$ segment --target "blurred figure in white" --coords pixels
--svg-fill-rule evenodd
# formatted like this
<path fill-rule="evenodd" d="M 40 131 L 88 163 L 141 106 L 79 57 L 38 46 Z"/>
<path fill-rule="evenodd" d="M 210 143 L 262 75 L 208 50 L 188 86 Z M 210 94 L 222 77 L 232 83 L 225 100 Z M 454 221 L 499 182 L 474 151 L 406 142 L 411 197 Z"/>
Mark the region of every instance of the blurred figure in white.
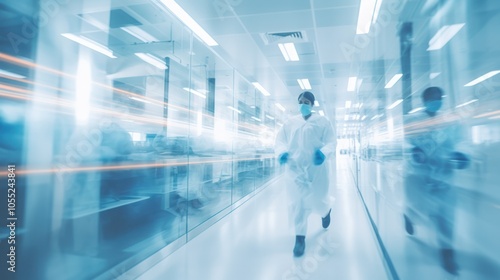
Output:
<path fill-rule="evenodd" d="M 461 127 L 452 115 L 441 115 L 437 112 L 442 106 L 443 92 L 441 88 L 435 87 L 429 87 L 422 93 L 422 98 L 425 109 L 424 113 L 416 116 L 412 116 L 407 120 L 405 135 L 408 146 L 407 173 L 405 177 L 406 210 L 404 216 L 405 230 L 409 235 L 413 235 L 415 230 L 414 223 L 419 218 L 430 219 L 437 235 L 441 265 L 445 270 L 455 275 L 459 272 L 453 247 L 453 237 L 454 215 L 456 200 L 456 191 L 453 187 L 451 180 L 455 169 L 465 169 L 469 164 L 469 160 L 466 155 L 456 150 L 457 143 L 463 139 Z"/>
<path fill-rule="evenodd" d="M 305 236 L 307 232 L 307 221 L 309 214 L 313 211 L 320 213 L 322 217 L 322 228 L 328 228 L 330 221 L 331 204 L 328 197 L 329 185 L 328 173 L 329 175 L 328 160 L 334 158 L 336 149 L 336 137 L 330 121 L 324 117 L 311 113 L 315 98 L 311 92 L 306 91 L 300 94 L 298 98 L 299 110 L 301 114 L 290 118 L 281 128 L 278 133 L 275 144 L 275 152 L 278 156 L 280 164 L 286 164 L 285 184 L 291 201 L 290 213 L 294 218 L 296 238 L 293 254 L 297 257 L 303 255 L 305 248 Z"/>

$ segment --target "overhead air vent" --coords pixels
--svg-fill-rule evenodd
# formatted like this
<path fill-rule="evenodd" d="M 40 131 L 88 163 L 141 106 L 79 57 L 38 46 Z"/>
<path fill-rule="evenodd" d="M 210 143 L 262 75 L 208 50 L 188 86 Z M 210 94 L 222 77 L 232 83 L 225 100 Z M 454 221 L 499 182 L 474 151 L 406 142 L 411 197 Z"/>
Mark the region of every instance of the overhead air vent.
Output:
<path fill-rule="evenodd" d="M 308 42 L 307 37 L 305 32 L 303 31 L 294 31 L 292 32 L 280 32 L 264 33 L 260 33 L 260 35 L 265 45 L 275 44 L 282 43 L 299 43 Z"/>

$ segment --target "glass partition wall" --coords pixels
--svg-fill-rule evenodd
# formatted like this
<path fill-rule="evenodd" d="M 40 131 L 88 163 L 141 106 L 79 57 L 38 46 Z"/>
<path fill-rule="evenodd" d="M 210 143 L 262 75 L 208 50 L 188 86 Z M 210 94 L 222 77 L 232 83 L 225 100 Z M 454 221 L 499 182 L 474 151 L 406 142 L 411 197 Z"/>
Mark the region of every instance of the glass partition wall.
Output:
<path fill-rule="evenodd" d="M 500 261 L 498 236 L 500 229 L 497 222 L 499 210 L 498 174 L 493 171 L 499 160 L 499 112 L 498 83 L 500 70 L 498 38 L 493 36 L 500 20 L 500 1 L 383 1 L 376 20 L 372 23 L 370 33 L 357 35 L 348 52 L 358 68 L 357 73 L 363 80 L 358 86 L 354 103 L 363 104 L 353 109 L 360 117 L 359 128 L 344 133 L 354 145 L 350 146 L 358 187 L 384 249 L 388 271 L 397 279 L 451 279 L 457 275 L 462 279 L 497 279 L 500 275 Z"/>
<path fill-rule="evenodd" d="M 2 130 L 0 156 L 2 166 L 15 165 L 17 184 L 17 249 L 19 279 L 77 279 L 114 278 L 157 253 L 168 254 L 169 244 L 184 244 L 259 189 L 274 173 L 272 142 L 275 124 L 269 104 L 253 85 L 203 43 L 157 2 L 139 1 L 134 5 L 122 6 L 116 1 L 100 1 L 54 1 L 50 6 L 42 1 L 32 1 L 33 10 L 24 14 L 10 0 L 4 5 L 12 18 L 20 18 L 2 26 L 9 36 L 1 45 L 0 123 Z M 6 251 L 9 232 L 2 231 L 1 252 Z M 1 179 L 9 176 L 6 171 L 0 171 Z M 2 184 L 2 200 L 7 191 Z"/>

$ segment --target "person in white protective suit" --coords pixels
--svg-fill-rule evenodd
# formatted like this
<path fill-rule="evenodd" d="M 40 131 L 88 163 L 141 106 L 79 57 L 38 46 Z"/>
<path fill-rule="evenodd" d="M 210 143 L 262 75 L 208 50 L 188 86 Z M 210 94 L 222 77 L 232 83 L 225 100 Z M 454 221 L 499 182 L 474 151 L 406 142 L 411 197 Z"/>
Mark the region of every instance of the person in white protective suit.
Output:
<path fill-rule="evenodd" d="M 294 220 L 296 237 L 293 253 L 297 257 L 303 255 L 305 248 L 305 236 L 307 232 L 307 222 L 309 214 L 313 211 L 322 215 L 322 225 L 325 229 L 329 227 L 331 207 L 328 195 L 329 187 L 328 170 L 328 159 L 335 158 L 336 144 L 336 137 L 330 121 L 324 117 L 311 113 L 315 98 L 311 92 L 306 91 L 300 94 L 298 99 L 300 115 L 290 118 L 281 128 L 276 136 L 275 151 L 280 164 L 286 164 L 285 184 L 291 201 L 290 210 Z"/>
<path fill-rule="evenodd" d="M 414 221 L 430 220 L 437 234 L 441 264 L 446 271 L 454 275 L 458 275 L 458 266 L 453 246 L 454 234 L 455 209 L 457 197 L 457 188 L 453 183 L 454 174 L 459 170 L 466 169 L 471 164 L 468 156 L 458 150 L 457 143 L 462 142 L 465 137 L 465 133 L 455 117 L 450 114 L 438 114 L 443 102 L 443 90 L 438 87 L 429 87 L 422 92 L 422 99 L 425 110 L 421 115 L 407 116 L 405 127 L 406 153 L 404 184 L 406 207 L 404 215 L 404 224 L 406 232 L 410 235 L 414 235 Z"/>

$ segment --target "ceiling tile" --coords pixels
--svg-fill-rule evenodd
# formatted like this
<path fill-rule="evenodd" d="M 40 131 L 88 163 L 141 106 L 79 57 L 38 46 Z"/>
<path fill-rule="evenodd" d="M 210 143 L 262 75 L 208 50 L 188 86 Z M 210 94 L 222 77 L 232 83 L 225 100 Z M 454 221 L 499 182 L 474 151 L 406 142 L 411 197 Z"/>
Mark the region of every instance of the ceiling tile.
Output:
<path fill-rule="evenodd" d="M 203 20 L 199 22 L 209 34 L 213 36 L 233 34 L 238 34 L 245 33 L 245 30 L 236 17 L 225 17 L 223 18 L 219 18 Z"/>
<path fill-rule="evenodd" d="M 304 10 L 310 10 L 309 1 L 300 1 L 278 0 L 268 1 L 270 0 L 254 0 L 250 1 L 236 0 L 231 1 L 227 1 L 228 3 L 233 2 L 232 8 L 236 11 L 237 14 L 241 16 L 246 15 L 267 14 L 270 13 L 279 13 L 291 11 Z"/>
<path fill-rule="evenodd" d="M 360 1 L 361 0 L 333 0 L 335 1 L 329 0 L 313 0 L 313 4 L 315 9 L 333 8 L 336 7 L 353 7 L 351 6 L 359 7 Z"/>
<path fill-rule="evenodd" d="M 128 8 L 141 17 L 149 22 L 154 24 L 164 22 L 168 20 L 168 16 L 164 11 L 160 9 L 155 5 L 149 3 L 147 4 L 134 5 L 128 6 Z"/>
<path fill-rule="evenodd" d="M 307 28 L 311 28 L 315 25 L 313 25 L 312 15 L 310 11 L 293 11 L 295 12 L 290 12 L 274 14 L 264 14 L 253 16 L 244 16 L 240 18 L 247 29 L 249 33 L 272 32 L 295 31 L 301 30 Z"/>
<path fill-rule="evenodd" d="M 348 25 L 357 25 L 358 11 L 359 9 L 356 7 L 341 7 L 343 8 L 328 9 L 320 10 L 316 10 L 315 13 L 316 27 L 326 27 Z"/>

